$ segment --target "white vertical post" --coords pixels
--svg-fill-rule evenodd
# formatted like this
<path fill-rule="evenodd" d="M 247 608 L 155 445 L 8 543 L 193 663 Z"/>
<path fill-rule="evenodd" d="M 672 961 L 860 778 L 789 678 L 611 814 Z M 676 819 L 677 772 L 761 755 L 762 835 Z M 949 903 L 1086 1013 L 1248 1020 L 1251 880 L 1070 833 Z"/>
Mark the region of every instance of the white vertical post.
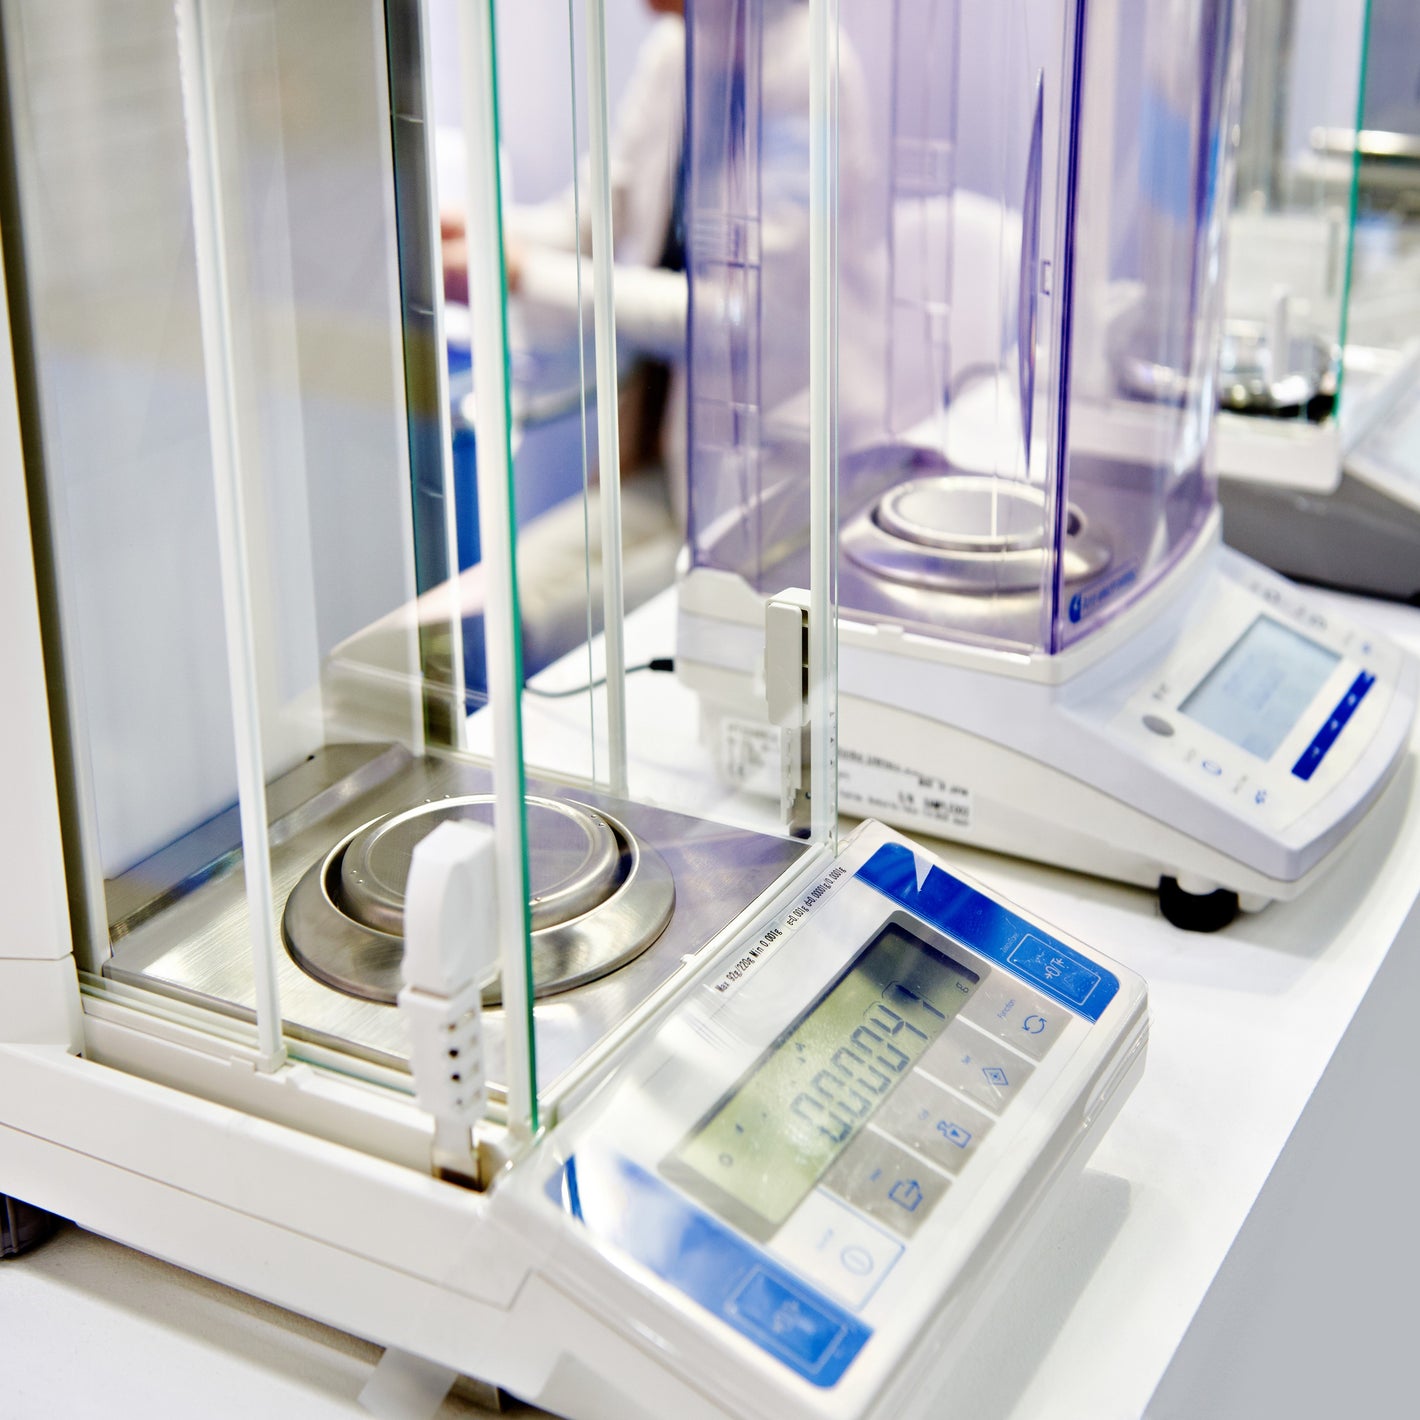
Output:
<path fill-rule="evenodd" d="M 446 350 L 444 294 L 436 267 L 432 297 L 436 378 L 436 394 L 440 435 L 442 492 L 446 514 L 444 523 L 446 564 L 449 570 L 449 599 L 448 622 L 451 656 L 453 743 L 456 748 L 467 747 L 467 701 L 461 602 L 458 595 L 459 563 L 457 528 L 457 494 L 452 453 L 453 438 Z M 433 76 L 428 0 L 419 0 L 416 11 L 419 29 L 419 52 L 423 60 L 421 72 L 424 160 L 429 180 L 427 184 L 428 205 L 425 217 L 430 233 L 440 232 L 440 212 L 435 144 Z"/>
<path fill-rule="evenodd" d="M 838 280 L 838 0 L 810 0 L 810 385 L 810 544 L 809 673 L 811 833 L 815 841 L 836 844 L 837 811 L 836 752 L 837 688 L 837 648 Z"/>
<path fill-rule="evenodd" d="M 225 636 L 235 740 L 244 876 L 251 942 L 260 1067 L 275 1071 L 285 1060 L 277 970 L 279 954 L 272 885 L 251 592 L 242 488 L 242 459 L 232 333 L 232 314 L 215 106 L 215 71 L 203 0 L 177 0 L 178 38 L 192 205 L 210 445 L 216 507 Z"/>
<path fill-rule="evenodd" d="M 468 167 L 467 232 L 475 382 L 479 509 L 485 593 L 485 622 L 490 709 L 493 716 L 493 764 L 495 848 L 498 883 L 497 923 L 505 1026 L 508 1125 L 518 1139 L 532 1138 L 538 1128 L 524 812 L 525 788 L 520 707 L 522 676 L 515 575 L 507 342 L 506 284 L 504 276 L 493 0 L 464 0 L 459 12 L 463 103 Z"/>
<path fill-rule="evenodd" d="M 594 271 L 594 311 L 604 624 L 609 759 L 608 784 L 613 793 L 624 794 L 627 788 L 627 739 L 625 705 L 625 654 L 624 650 L 618 394 L 613 265 L 614 255 L 610 189 L 609 128 L 604 0 L 585 0 L 590 138 L 592 239 Z"/>

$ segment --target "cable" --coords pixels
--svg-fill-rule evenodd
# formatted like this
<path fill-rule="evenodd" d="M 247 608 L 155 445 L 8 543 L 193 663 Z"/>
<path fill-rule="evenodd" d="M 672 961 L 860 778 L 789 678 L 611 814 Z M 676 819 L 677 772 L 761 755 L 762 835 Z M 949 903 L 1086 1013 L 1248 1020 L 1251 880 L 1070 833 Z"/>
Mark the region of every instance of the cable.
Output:
<path fill-rule="evenodd" d="M 565 689 L 555 690 L 544 689 L 528 684 L 523 688 L 530 694 L 549 699 L 567 698 L 577 695 L 587 693 L 605 684 L 607 677 L 601 676 L 590 682 Z M 670 672 L 674 671 L 674 658 L 670 657 L 653 658 L 648 662 L 625 668 L 628 675 L 643 671 Z"/>

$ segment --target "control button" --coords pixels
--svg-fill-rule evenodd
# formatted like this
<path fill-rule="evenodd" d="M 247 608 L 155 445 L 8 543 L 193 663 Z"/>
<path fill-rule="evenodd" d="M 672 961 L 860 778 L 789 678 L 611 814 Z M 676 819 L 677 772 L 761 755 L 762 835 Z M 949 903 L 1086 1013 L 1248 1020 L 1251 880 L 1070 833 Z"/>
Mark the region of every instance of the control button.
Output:
<path fill-rule="evenodd" d="M 1200 768 L 1207 774 L 1214 777 L 1221 777 L 1224 771 L 1222 765 L 1216 761 L 1209 758 L 1204 758 L 1200 763 Z"/>
<path fill-rule="evenodd" d="M 1082 1007 L 1101 981 L 1101 974 L 1086 961 L 1060 944 L 1049 942 L 1029 932 L 1010 951 L 1006 960 L 1019 974 L 1050 988 L 1055 994 Z"/>
<path fill-rule="evenodd" d="M 725 1310 L 753 1334 L 760 1344 L 790 1360 L 811 1373 L 821 1365 L 848 1332 L 844 1322 L 816 1304 L 811 1293 L 793 1287 L 761 1267 L 756 1267 L 746 1277 L 738 1289 L 726 1302 Z"/>
<path fill-rule="evenodd" d="M 1033 1066 L 999 1042 L 959 1018 L 928 1050 L 919 1061 L 919 1068 L 926 1074 L 1000 1116 L 1033 1072 Z"/>
<path fill-rule="evenodd" d="M 905 1250 L 898 1239 L 822 1189 L 817 1189 L 803 1201 L 775 1236 L 770 1249 L 785 1259 L 798 1274 L 855 1310 L 862 1307 Z"/>
<path fill-rule="evenodd" d="M 902 1083 L 879 1112 L 877 1125 L 892 1136 L 921 1153 L 946 1172 L 956 1174 L 968 1163 L 993 1124 L 989 1117 L 931 1080 L 919 1070 Z"/>
<path fill-rule="evenodd" d="M 1064 1006 L 1052 1003 L 1011 977 L 1007 972 L 998 969 L 990 974 L 976 989 L 962 1010 L 961 1016 L 994 1037 L 1004 1041 L 1036 1060 L 1041 1060 L 1064 1028 L 1069 1014 Z"/>
<path fill-rule="evenodd" d="M 1172 737 L 1175 733 L 1175 728 L 1171 722 L 1156 714 L 1147 714 L 1142 717 L 1142 722 L 1146 728 L 1156 735 L 1164 737 Z"/>
<path fill-rule="evenodd" d="M 1344 727 L 1375 683 L 1375 675 L 1362 670 L 1357 676 L 1339 703 L 1292 768 L 1292 775 L 1308 782 Z"/>
<path fill-rule="evenodd" d="M 857 1137 L 822 1180 L 825 1188 L 904 1238 L 910 1238 L 950 1185 L 947 1178 L 870 1127 Z M 894 1092 L 894 1097 L 902 1092 L 904 1085 Z"/>

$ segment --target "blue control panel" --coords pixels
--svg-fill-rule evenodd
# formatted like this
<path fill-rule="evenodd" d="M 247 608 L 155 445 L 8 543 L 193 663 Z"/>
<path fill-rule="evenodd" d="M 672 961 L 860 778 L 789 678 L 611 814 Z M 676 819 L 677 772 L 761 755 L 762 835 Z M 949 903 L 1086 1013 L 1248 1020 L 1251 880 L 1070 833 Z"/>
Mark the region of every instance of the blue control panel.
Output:
<path fill-rule="evenodd" d="M 953 1192 L 1003 1114 L 1065 1030 L 1069 1013 L 1097 1022 L 1121 989 L 1115 973 L 898 842 L 885 842 L 872 851 L 854 879 L 958 944 L 973 966 L 963 966 L 880 906 L 874 933 L 829 985 L 654 1168 L 590 1140 L 547 1181 L 547 1194 L 559 1209 L 816 1388 L 836 1387 L 875 1332 L 860 1316 L 926 1221 Z M 811 1111 L 797 1107 L 817 1089 L 827 1102 Z M 836 1027 L 804 1034 L 803 1021 L 823 1019 Z M 827 1041 L 819 1060 L 801 1038 Z"/>
<path fill-rule="evenodd" d="M 872 1334 L 871 1329 L 757 1247 L 642 1168 L 619 1156 L 575 1155 L 562 1168 L 558 1201 L 566 1211 L 817 1387 L 826 1388 L 836 1384 Z"/>
<path fill-rule="evenodd" d="M 1292 775 L 1304 781 L 1309 781 L 1362 700 L 1375 684 L 1376 676 L 1365 670 L 1358 674 L 1345 694 L 1292 768 Z"/>
<path fill-rule="evenodd" d="M 910 912 L 981 955 L 996 962 L 1089 1021 L 1097 1022 L 1118 991 L 1118 978 L 1072 948 L 934 864 L 919 887 L 915 854 L 908 846 L 892 843 L 881 846 L 856 875 Z"/>

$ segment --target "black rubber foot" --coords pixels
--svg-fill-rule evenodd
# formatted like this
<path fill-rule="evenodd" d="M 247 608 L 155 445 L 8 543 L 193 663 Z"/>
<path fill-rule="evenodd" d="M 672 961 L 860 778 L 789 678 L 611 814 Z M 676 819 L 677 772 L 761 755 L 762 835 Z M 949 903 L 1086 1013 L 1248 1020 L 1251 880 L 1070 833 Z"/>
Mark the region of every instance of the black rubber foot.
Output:
<path fill-rule="evenodd" d="M 0 1258 L 17 1255 L 37 1246 L 49 1238 L 58 1228 L 62 1219 L 43 1210 L 0 1194 Z"/>
<path fill-rule="evenodd" d="M 1184 891 L 1173 876 L 1160 879 L 1158 892 L 1161 910 L 1165 919 L 1179 929 L 1194 932 L 1215 932 L 1231 923 L 1239 913 L 1239 899 L 1235 892 L 1225 889 L 1219 889 L 1207 894 L 1195 894 Z"/>

